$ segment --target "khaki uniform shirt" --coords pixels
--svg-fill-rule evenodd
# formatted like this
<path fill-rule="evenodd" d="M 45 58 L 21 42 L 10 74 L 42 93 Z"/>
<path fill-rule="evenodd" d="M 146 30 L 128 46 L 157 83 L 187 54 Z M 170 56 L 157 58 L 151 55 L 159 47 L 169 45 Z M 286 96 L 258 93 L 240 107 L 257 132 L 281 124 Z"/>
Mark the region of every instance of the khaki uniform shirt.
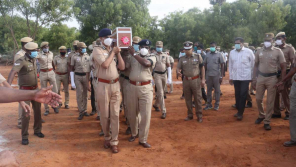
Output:
<path fill-rule="evenodd" d="M 37 72 L 36 59 L 31 59 L 26 56 L 22 56 L 24 57 L 19 58 L 14 64 L 13 68 L 11 69 L 18 72 L 19 84 L 19 86 L 34 86 L 38 85 L 37 74 Z"/>
<path fill-rule="evenodd" d="M 90 70 L 90 56 L 86 53 L 85 52 L 82 56 L 79 54 L 74 55 L 71 59 L 71 66 L 74 66 L 74 72 L 85 73 L 86 73 L 90 72 L 91 68 Z"/>
<path fill-rule="evenodd" d="M 170 65 L 172 63 L 174 63 L 174 58 L 171 56 L 169 56 Z"/>
<path fill-rule="evenodd" d="M 53 60 L 55 67 L 55 71 L 60 73 L 64 73 L 68 72 L 67 59 L 68 58 L 64 56 L 63 58 L 61 55 L 58 55 L 54 57 L 54 62 Z"/>
<path fill-rule="evenodd" d="M 282 51 L 278 48 L 272 46 L 271 48 L 267 49 L 264 47 L 256 52 L 255 57 L 255 63 L 258 63 L 259 65 L 259 71 L 262 73 L 274 73 L 278 72 L 279 69 L 278 64 L 285 63 L 285 58 Z"/>
<path fill-rule="evenodd" d="M 116 56 L 115 54 L 114 59 L 111 63 L 107 69 L 106 69 L 101 66 L 110 55 L 111 53 L 111 49 L 109 52 L 105 46 L 98 46 L 96 47 L 95 47 L 92 54 L 93 54 L 95 64 L 97 69 L 96 74 L 97 72 L 97 78 L 99 78 L 107 80 L 114 80 L 118 78 L 119 76 L 119 74 L 117 68 L 117 61 Z"/>
<path fill-rule="evenodd" d="M 286 69 L 288 70 L 290 69 L 295 57 L 295 50 L 293 46 L 291 45 L 286 44 L 282 47 L 284 48 L 278 48 L 281 49 L 284 55 L 286 62 L 286 66 L 287 64 Z"/>
<path fill-rule="evenodd" d="M 49 51 L 48 53 L 40 52 L 36 58 L 37 58 L 40 64 L 40 69 L 45 69 L 45 70 L 54 68 L 52 67 L 53 57 L 53 53 Z"/>
<path fill-rule="evenodd" d="M 167 67 L 166 64 L 170 64 L 169 56 L 167 54 L 163 53 L 157 54 L 159 53 L 155 54 L 156 60 L 155 68 L 154 71 L 161 72 L 162 72 L 166 71 Z"/>
<path fill-rule="evenodd" d="M 15 61 L 19 59 L 19 58 L 24 56 L 26 52 L 25 52 L 22 48 L 19 52 L 18 51 L 14 57 L 14 62 L 17 62 Z"/>
<path fill-rule="evenodd" d="M 221 53 L 216 51 L 216 52 L 213 53 L 211 52 L 207 54 L 203 63 L 204 65 L 205 63 L 207 71 L 206 72 L 207 76 L 220 76 L 220 72 L 221 64 L 225 62 L 223 57 Z"/>
<path fill-rule="evenodd" d="M 202 58 L 199 54 L 193 53 L 192 54 L 192 55 L 188 57 L 187 55 L 184 56 L 180 58 L 177 68 L 182 70 L 184 76 L 189 77 L 194 77 L 198 75 L 199 75 L 200 71 L 199 66 L 203 64 L 203 62 Z"/>
<path fill-rule="evenodd" d="M 1 75 L 1 74 L 0 72 L 0 84 L 1 84 L 5 81 L 7 80 Z"/>
<path fill-rule="evenodd" d="M 73 52 L 69 53 L 67 59 L 68 64 L 71 65 L 71 57 L 72 57 L 77 54 L 78 54 L 80 53 L 76 53 L 74 50 Z"/>
<path fill-rule="evenodd" d="M 131 67 L 130 69 L 131 64 L 131 60 L 132 56 L 129 54 L 126 56 L 122 56 L 123 60 L 125 63 L 125 67 L 126 67 L 124 71 L 121 71 L 121 75 L 122 73 L 123 75 L 128 77 L 130 75 Z"/>
<path fill-rule="evenodd" d="M 145 67 L 138 62 L 134 57 L 131 57 L 131 61 L 130 66 L 131 70 L 130 72 L 129 79 L 136 82 L 144 82 L 151 81 L 152 79 L 152 73 L 156 63 L 156 59 L 155 55 L 152 56 L 150 55 L 146 56 L 144 58 L 150 61 L 152 65 L 151 67 Z"/>

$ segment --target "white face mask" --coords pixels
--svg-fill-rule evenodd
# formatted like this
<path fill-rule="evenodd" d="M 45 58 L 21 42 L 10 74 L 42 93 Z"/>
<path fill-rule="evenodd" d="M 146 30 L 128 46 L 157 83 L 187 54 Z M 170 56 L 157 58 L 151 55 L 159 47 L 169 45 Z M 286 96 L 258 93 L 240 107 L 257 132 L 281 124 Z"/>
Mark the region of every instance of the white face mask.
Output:
<path fill-rule="evenodd" d="M 267 48 L 271 47 L 271 42 L 264 42 L 264 46 Z"/>
<path fill-rule="evenodd" d="M 142 48 L 140 51 L 141 55 L 146 56 L 148 54 L 148 50 L 146 48 Z"/>
<path fill-rule="evenodd" d="M 276 40 L 275 44 L 276 43 L 279 47 L 280 46 L 283 44 L 282 40 Z"/>
<path fill-rule="evenodd" d="M 107 38 L 104 40 L 104 44 L 108 46 L 111 46 L 113 39 L 109 38 Z"/>

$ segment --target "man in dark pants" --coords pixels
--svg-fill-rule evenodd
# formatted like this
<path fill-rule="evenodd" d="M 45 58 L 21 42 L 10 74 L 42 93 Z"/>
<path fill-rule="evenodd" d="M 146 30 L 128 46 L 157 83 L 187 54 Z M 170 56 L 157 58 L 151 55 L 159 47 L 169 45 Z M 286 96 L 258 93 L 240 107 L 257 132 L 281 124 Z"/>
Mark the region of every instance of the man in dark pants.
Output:
<path fill-rule="evenodd" d="M 240 37 L 239 37 L 235 39 L 235 49 L 230 52 L 229 61 L 229 81 L 232 86 L 234 84 L 235 89 L 236 107 L 238 111 L 234 116 L 237 117 L 238 120 L 242 120 L 249 88 L 249 84 L 252 79 L 253 75 L 252 70 L 253 70 L 255 57 L 253 52 L 249 49 L 244 47 L 243 42 L 244 44 L 244 39 Z"/>
<path fill-rule="evenodd" d="M 204 51 L 203 50 L 204 48 L 202 44 L 200 44 L 197 46 L 197 50 L 196 53 L 201 54 L 201 56 L 204 62 L 206 56 Z M 202 98 L 204 99 L 205 103 L 204 105 L 206 105 L 207 101 L 207 95 L 205 89 L 205 87 L 203 87 L 201 88 L 202 92 Z M 206 74 L 206 71 L 205 72 Z M 201 76 L 201 73 L 200 74 Z"/>

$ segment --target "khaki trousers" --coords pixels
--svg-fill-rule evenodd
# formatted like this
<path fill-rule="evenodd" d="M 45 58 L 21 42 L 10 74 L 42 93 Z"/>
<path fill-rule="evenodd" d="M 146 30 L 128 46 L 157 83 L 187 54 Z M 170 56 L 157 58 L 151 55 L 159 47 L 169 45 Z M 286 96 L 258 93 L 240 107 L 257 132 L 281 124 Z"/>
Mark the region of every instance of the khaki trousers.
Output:
<path fill-rule="evenodd" d="M 99 117 L 100 115 L 100 114 L 98 106 L 97 95 L 96 97 L 97 92 L 95 91 L 97 91 L 97 87 L 98 81 L 95 79 L 92 80 L 92 81 L 95 97 L 94 95 L 95 99 L 95 105 L 98 113 L 97 113 Z"/>
<path fill-rule="evenodd" d="M 166 110 L 164 98 L 164 90 L 166 86 L 167 79 L 167 75 L 166 73 L 164 74 L 159 74 L 155 73 L 154 75 L 154 79 L 156 86 L 157 90 L 156 95 L 157 93 L 157 99 L 155 101 L 155 106 L 160 106 L 160 107 L 162 111 L 162 113 L 166 113 Z"/>
<path fill-rule="evenodd" d="M 153 89 L 152 84 L 150 84 L 142 86 L 137 86 L 130 84 L 129 85 L 129 96 L 127 105 L 128 107 L 128 113 L 132 135 L 133 136 L 137 136 L 138 134 L 138 129 L 139 131 L 139 142 L 144 143 L 148 142 L 147 141 L 149 132 L 151 116 L 151 111 L 153 99 Z"/>
<path fill-rule="evenodd" d="M 46 88 L 48 86 L 47 83 L 49 83 L 49 85 L 54 85 L 53 86 L 52 91 L 56 93 L 58 93 L 56 81 L 55 74 L 53 70 L 48 72 L 43 72 L 41 71 L 39 76 L 41 84 L 41 88 Z M 44 103 L 45 111 L 49 111 L 49 107 L 46 103 L 45 105 Z"/>
<path fill-rule="evenodd" d="M 112 145 L 118 145 L 119 141 L 118 139 L 119 129 L 119 118 L 121 97 L 120 94 L 120 86 L 119 82 L 117 82 L 113 84 L 109 84 L 101 82 L 98 82 L 97 87 L 96 95 L 97 97 L 99 110 L 101 115 L 100 122 L 101 120 L 101 124 L 104 134 L 105 141 L 106 140 L 111 140 L 110 143 Z M 112 134 L 110 134 L 110 128 L 111 126 L 111 130 Z"/>
<path fill-rule="evenodd" d="M 188 80 L 185 78 L 184 77 L 183 84 L 183 90 L 186 103 L 187 108 L 188 112 L 187 110 L 188 117 L 193 117 L 192 106 L 192 96 L 194 96 L 194 98 L 196 114 L 198 118 L 202 118 L 202 103 L 201 86 L 201 82 L 199 78 L 197 79 L 192 80 Z"/>
<path fill-rule="evenodd" d="M 120 77 L 120 82 L 122 94 L 122 101 L 124 109 L 124 114 L 126 119 L 127 117 L 127 122 L 128 126 L 130 126 L 128 118 L 129 118 L 128 115 L 128 109 L 127 104 L 128 100 L 127 100 L 129 97 L 129 80 L 126 79 L 122 77 Z"/>
<path fill-rule="evenodd" d="M 60 96 L 60 92 L 61 82 L 63 85 L 65 96 L 65 101 L 64 105 L 69 105 L 69 76 L 68 74 L 62 75 L 60 75 L 56 74 L 55 77 L 56 75 L 56 80 L 58 93 Z"/>
<path fill-rule="evenodd" d="M 274 107 L 275 96 L 276 92 L 276 88 L 274 88 L 278 80 L 276 76 L 268 77 L 264 77 L 260 75 L 259 75 L 257 80 L 256 89 L 256 99 L 259 112 L 259 118 L 265 118 L 264 120 L 264 124 L 270 124 L 270 120 L 272 116 Z M 266 89 L 267 91 L 267 104 L 266 114 L 264 111 L 263 103 L 263 99 L 265 92 Z"/>
<path fill-rule="evenodd" d="M 290 110 L 289 120 L 290 126 L 290 131 L 291 139 L 292 141 L 296 141 L 296 83 L 293 78 L 292 82 L 291 91 L 289 96 L 290 98 L 290 105 L 291 103 Z"/>
<path fill-rule="evenodd" d="M 279 115 L 281 114 L 280 105 L 280 99 L 282 99 L 283 102 L 286 110 L 285 113 L 287 115 L 289 115 L 290 111 L 289 108 L 290 110 L 290 102 L 289 95 L 291 86 L 291 82 L 290 80 L 286 82 L 283 90 L 279 92 L 280 91 L 276 91 L 274 106 L 274 114 Z M 280 98 L 280 93 L 282 97 L 283 98 Z M 281 78 L 278 79 L 281 80 Z"/>
<path fill-rule="evenodd" d="M 42 129 L 41 111 L 41 104 L 35 101 L 25 101 L 26 104 L 30 105 L 31 102 L 34 113 L 34 124 L 33 129 L 34 127 L 34 133 L 40 133 Z M 22 139 L 28 139 L 29 134 L 28 131 L 30 119 L 30 115 L 26 115 L 28 114 L 22 108 L 22 127 L 21 131 Z"/>
<path fill-rule="evenodd" d="M 87 111 L 87 95 L 88 91 L 87 88 L 88 84 L 86 76 L 87 75 L 83 76 L 75 75 L 74 79 L 76 87 L 76 97 L 77 101 L 78 109 L 80 113 L 81 114 Z"/>

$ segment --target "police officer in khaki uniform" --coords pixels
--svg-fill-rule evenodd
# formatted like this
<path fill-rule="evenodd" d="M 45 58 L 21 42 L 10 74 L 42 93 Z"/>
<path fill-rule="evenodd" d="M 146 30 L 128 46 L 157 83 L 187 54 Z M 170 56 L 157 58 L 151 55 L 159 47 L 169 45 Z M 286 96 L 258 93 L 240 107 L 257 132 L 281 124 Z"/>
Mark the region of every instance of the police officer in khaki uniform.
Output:
<path fill-rule="evenodd" d="M 9 75 L 8 82 L 10 84 L 11 84 L 16 73 L 18 73 L 19 77 L 19 85 L 21 90 L 34 90 L 38 89 L 37 69 L 36 64 L 36 58 L 38 54 L 37 50 L 38 48 L 38 44 L 31 42 L 29 42 L 24 46 L 25 50 L 25 56 L 24 56 L 20 58 L 15 62 L 13 67 Z M 41 104 L 37 102 L 32 100 L 33 101 L 26 101 L 27 105 L 28 104 L 32 103 L 32 105 L 34 112 L 34 135 L 39 136 L 37 137 L 43 138 L 44 136 L 41 132 L 42 128 L 41 113 Z M 22 128 L 21 132 L 22 136 L 22 144 L 24 145 L 28 145 L 29 143 L 28 137 L 29 135 L 28 131 L 30 118 L 30 115 L 26 115 L 26 111 L 22 109 Z"/>
<path fill-rule="evenodd" d="M 96 71 L 94 64 L 92 53 L 93 49 L 96 45 L 96 41 L 92 41 L 94 42 L 92 44 L 88 46 L 88 48 L 90 51 L 91 52 L 90 57 L 90 66 L 91 70 L 90 75 L 91 93 L 91 101 L 92 113 L 91 111 L 90 116 L 92 116 L 96 114 L 97 112 L 97 105 L 95 95 L 95 84 L 96 84 L 95 82 L 96 78 L 95 80 L 96 75 L 94 74 L 96 74 L 95 69 Z"/>
<path fill-rule="evenodd" d="M 77 44 L 80 42 L 77 40 L 76 39 L 73 43 L 74 52 L 73 50 L 72 52 L 68 54 L 67 62 L 68 64 L 68 69 L 70 72 L 71 86 L 71 90 L 75 90 L 76 88 L 74 80 L 74 76 L 75 76 L 73 71 L 70 70 L 72 70 L 71 63 L 71 59 L 74 55 L 79 54 L 79 50 L 77 46 Z"/>
<path fill-rule="evenodd" d="M 89 77 L 90 73 L 90 58 L 86 51 L 87 46 L 86 46 L 84 42 L 79 42 L 77 45 L 79 54 L 76 54 L 71 57 L 71 63 L 72 71 L 74 71 L 75 75 L 74 79 L 76 87 L 76 96 L 79 113 L 79 115 L 78 120 L 82 120 L 84 116 L 90 116 L 87 112 L 87 91 L 90 91 Z"/>
<path fill-rule="evenodd" d="M 48 83 L 51 85 L 53 85 L 53 87 L 52 91 L 56 93 L 58 93 L 57 88 L 56 80 L 54 71 L 53 66 L 53 54 L 50 50 L 49 52 L 49 43 L 47 42 L 42 42 L 40 46 L 42 50 L 38 55 L 37 58 L 40 64 L 40 74 L 39 79 L 40 77 L 41 88 L 46 88 Z M 46 103 L 45 105 L 44 103 L 45 111 L 44 115 L 47 116 L 49 113 L 49 107 Z M 54 108 L 54 112 L 56 113 L 60 113 L 59 112 L 58 108 Z"/>
<path fill-rule="evenodd" d="M 149 55 L 149 51 L 151 43 L 148 39 L 143 39 L 138 43 L 140 47 L 140 52 L 135 52 L 134 47 L 129 47 L 130 53 L 132 56 L 130 65 L 131 71 L 129 77 L 130 81 L 129 88 L 130 94 L 129 92 L 128 106 L 129 115 L 128 113 L 132 134 L 129 140 L 131 142 L 135 141 L 136 138 L 139 137 L 139 144 L 146 148 L 152 147 L 147 142 L 150 124 L 152 103 L 153 99 L 153 89 L 151 81 L 152 81 L 152 73 L 156 63 L 156 57 Z M 137 127 L 138 123 L 137 117 L 139 117 L 139 127 Z"/>
<path fill-rule="evenodd" d="M 117 69 L 121 70 L 125 70 L 125 65 L 120 53 L 120 48 L 115 47 L 111 50 L 111 46 L 113 39 L 109 37 L 111 36 L 111 29 L 105 28 L 99 32 L 99 36 L 102 42 L 102 45 L 94 48 L 93 53 L 94 60 L 97 68 L 98 85 L 97 86 L 96 94 L 98 102 L 99 111 L 101 112 L 101 122 L 104 134 L 105 139 L 104 146 L 107 149 L 111 147 L 113 153 L 118 153 L 118 149 L 119 119 L 119 114 L 121 97 L 120 94 L 119 74 Z M 110 134 L 110 125 L 111 129 L 112 134 Z"/>
<path fill-rule="evenodd" d="M 24 47 L 28 42 L 32 42 L 33 40 L 33 39 L 29 37 L 25 37 L 21 39 L 21 41 L 22 49 L 16 53 L 16 55 L 14 57 L 14 62 L 25 55 L 26 51 L 25 53 L 25 49 Z M 21 129 L 21 125 L 22 113 L 22 109 L 20 105 L 19 104 L 18 111 L 19 115 L 18 116 L 18 123 L 17 127 L 20 129 Z"/>
<path fill-rule="evenodd" d="M 280 32 L 276 35 L 276 39 L 275 43 L 279 49 L 281 49 L 284 55 L 286 62 L 286 74 L 288 74 L 292 66 L 293 62 L 295 58 L 295 50 L 293 46 L 288 44 L 286 44 L 286 36 L 285 32 Z M 286 82 L 286 85 L 285 85 L 283 90 L 279 91 L 277 91 L 275 99 L 274 108 L 274 113 L 272 116 L 272 118 L 281 118 L 280 102 L 280 94 L 281 94 L 284 104 L 286 111 L 285 113 L 286 115 L 284 119 L 287 120 L 289 120 L 290 102 L 289 95 L 291 86 L 291 82 Z M 282 76 L 280 76 L 279 80 L 283 79 L 282 78 Z"/>
<path fill-rule="evenodd" d="M 64 45 L 59 48 L 60 54 L 54 57 L 54 62 L 53 60 L 55 71 L 56 81 L 57 85 L 58 93 L 60 96 L 60 92 L 61 82 L 63 85 L 65 96 L 65 102 L 64 104 L 66 109 L 69 109 L 69 74 L 67 62 L 67 58 L 65 57 L 67 49 Z M 61 108 L 62 104 L 62 102 L 60 105 Z"/>
<path fill-rule="evenodd" d="M 153 106 L 157 112 L 159 109 L 158 107 L 159 105 L 162 111 L 162 115 L 161 118 L 164 119 L 166 118 L 166 110 L 164 98 L 164 90 L 166 85 L 167 79 L 167 67 L 170 67 L 170 63 L 168 55 L 162 52 L 163 48 L 163 42 L 161 41 L 157 41 L 156 44 L 156 48 L 157 54 L 155 54 L 156 60 L 156 62 L 154 70 L 154 75 L 153 75 L 157 90 L 157 100 L 156 98 L 155 103 Z"/>
<path fill-rule="evenodd" d="M 277 75 L 279 70 L 278 65 L 280 63 L 283 79 L 286 73 L 286 63 L 285 58 L 282 51 L 276 47 L 272 46 L 274 35 L 273 33 L 266 33 L 265 38 L 264 47 L 256 52 L 255 57 L 255 62 L 253 78 L 253 83 L 256 88 L 254 88 L 256 91 L 256 99 L 259 112 L 259 118 L 254 122 L 259 125 L 264 119 L 264 126 L 265 130 L 271 130 L 270 121 L 273 111 L 274 107 L 274 103 L 276 91 L 275 86 L 278 80 Z M 266 114 L 264 113 L 263 104 L 263 99 L 265 92 L 267 89 L 267 107 Z M 256 79 L 257 74 L 257 68 L 259 75 Z"/>
<path fill-rule="evenodd" d="M 171 74 L 172 76 L 172 72 L 174 65 L 174 58 L 173 57 L 169 55 L 169 50 L 167 50 L 168 55 L 171 69 Z M 167 87 L 167 86 L 166 84 L 165 91 L 166 92 L 170 93 L 169 94 L 173 93 L 173 82 L 171 81 L 170 85 L 169 83 L 170 87 L 170 92 L 168 92 Z M 168 68 L 169 70 L 169 67 Z"/>
<path fill-rule="evenodd" d="M 192 47 L 193 43 L 189 41 L 183 42 L 186 55 L 186 56 L 181 57 L 178 63 L 177 70 L 176 69 L 177 75 L 178 76 L 182 76 L 181 71 L 182 70 L 184 77 L 183 84 L 183 88 L 186 104 L 188 111 L 188 115 L 185 121 L 191 120 L 193 119 L 192 104 L 192 96 L 194 96 L 196 114 L 198 118 L 197 121 L 201 123 L 202 121 L 202 104 L 201 85 L 205 85 L 205 70 L 203 66 L 203 62 L 202 58 L 199 54 L 193 53 L 193 51 Z M 202 81 L 200 81 L 200 69 L 202 72 Z"/>

